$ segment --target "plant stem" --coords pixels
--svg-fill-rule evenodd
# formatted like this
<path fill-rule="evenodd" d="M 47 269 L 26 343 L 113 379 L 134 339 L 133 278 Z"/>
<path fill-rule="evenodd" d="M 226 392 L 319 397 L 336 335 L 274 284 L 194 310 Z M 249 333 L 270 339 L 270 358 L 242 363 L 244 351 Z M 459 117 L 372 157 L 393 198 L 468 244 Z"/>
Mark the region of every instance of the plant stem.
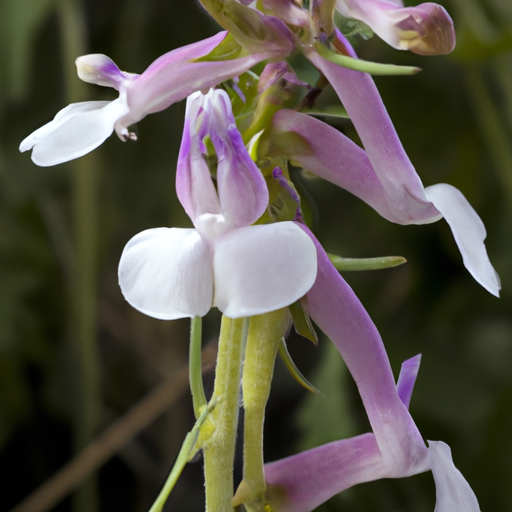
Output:
<path fill-rule="evenodd" d="M 197 420 L 198 419 L 207 403 L 204 390 L 202 376 L 201 351 L 202 318 L 197 316 L 191 319 L 190 349 L 189 364 L 189 374 L 190 386 L 193 402 L 194 413 Z"/>
<path fill-rule="evenodd" d="M 278 346 L 286 330 L 290 316 L 287 308 L 262 315 L 251 317 L 247 341 L 242 382 L 244 410 L 244 479 L 236 494 L 234 501 L 235 506 L 244 503 L 247 510 L 251 512 L 262 512 L 267 510 L 265 496 L 266 485 L 264 473 L 263 446 L 263 428 L 266 404 L 269 396 L 275 361 Z"/>
<path fill-rule="evenodd" d="M 203 446 L 206 495 L 206 512 L 232 512 L 234 454 L 237 428 L 240 391 L 241 368 L 248 323 L 248 319 L 233 319 L 223 316 L 222 320 L 217 360 L 214 391 L 211 399 L 217 401 L 215 408 L 209 415 L 201 429 L 199 444 Z"/>

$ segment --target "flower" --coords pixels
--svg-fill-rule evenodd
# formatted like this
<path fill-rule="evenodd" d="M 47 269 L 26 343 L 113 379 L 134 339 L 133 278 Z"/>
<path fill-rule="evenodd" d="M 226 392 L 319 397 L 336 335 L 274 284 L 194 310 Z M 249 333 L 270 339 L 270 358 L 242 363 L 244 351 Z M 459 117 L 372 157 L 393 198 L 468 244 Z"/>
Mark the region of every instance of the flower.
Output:
<path fill-rule="evenodd" d="M 414 7 L 403 7 L 403 0 L 336 0 L 336 9 L 344 16 L 360 20 L 367 24 L 377 35 L 394 48 L 402 50 L 408 50 L 421 55 L 437 55 L 450 53 L 455 48 L 455 34 L 452 20 L 444 8 L 440 5 L 433 3 L 424 3 Z"/>
<path fill-rule="evenodd" d="M 59 112 L 52 121 L 37 130 L 22 141 L 19 148 L 22 152 L 32 149 L 32 160 L 39 166 L 51 166 L 83 156 L 101 145 L 115 130 L 121 140 L 136 139 L 135 133 L 129 132 L 128 127 L 143 119 L 146 115 L 163 110 L 198 90 L 206 90 L 253 67 L 258 62 L 277 55 L 279 47 L 261 44 L 258 52 L 227 60 L 193 61 L 208 54 L 226 39 L 227 32 L 221 32 L 214 36 L 172 51 L 158 58 L 140 75 L 122 72 L 111 59 L 104 55 L 96 54 L 79 57 L 76 62 L 79 77 L 85 81 L 119 90 L 119 97 L 113 101 L 92 101 L 71 104 Z"/>
<path fill-rule="evenodd" d="M 206 95 L 196 93 L 188 98 L 184 133 L 179 157 L 176 181 L 178 197 L 196 229 L 165 228 L 149 229 L 133 237 L 125 247 L 119 265 L 119 283 L 126 300 L 137 309 L 155 318 L 170 319 L 205 315 L 213 304 L 229 317 L 235 318 L 260 314 L 284 307 L 296 301 L 308 291 L 316 278 L 316 250 L 309 236 L 292 222 L 251 226 L 264 212 L 268 203 L 268 191 L 263 176 L 248 154 L 234 120 L 228 94 L 220 90 L 212 90 Z M 217 189 L 211 178 L 206 158 L 208 139 L 215 148 Z"/>
<path fill-rule="evenodd" d="M 478 502 L 469 485 L 453 464 L 448 446 L 441 442 L 431 442 L 427 448 L 409 412 L 408 407 L 420 362 L 420 355 L 405 362 L 396 385 L 382 340 L 375 326 L 354 293 L 333 266 L 324 250 L 310 232 L 317 249 L 318 271 L 315 283 L 302 301 L 305 310 L 337 347 L 356 383 L 370 422 L 373 432 L 327 444 L 284 459 L 266 464 L 265 469 L 269 501 L 276 512 L 309 512 L 334 495 L 354 485 L 383 478 L 400 478 L 431 470 L 435 479 L 437 496 L 436 512 L 479 512 Z"/>
<path fill-rule="evenodd" d="M 347 190 L 364 200 L 386 219 L 401 224 L 421 224 L 435 222 L 443 217 L 447 220 L 463 258 L 464 264 L 475 280 L 494 295 L 498 296 L 500 288 L 499 278 L 489 260 L 484 243 L 486 232 L 482 221 L 460 191 L 448 184 L 439 184 L 425 188 L 404 149 L 370 75 L 342 67 L 323 58 L 312 50 L 308 56 L 312 62 L 326 77 L 333 86 L 347 111 L 363 143 L 364 150 L 338 131 L 326 124 L 309 116 L 288 110 L 281 110 L 274 117 L 270 140 L 277 151 L 288 156 L 294 163 Z M 357 57 L 346 39 L 337 31 L 337 38 L 347 49 L 353 57 Z M 289 143 L 288 132 L 294 132 L 302 142 Z M 280 141 L 279 135 L 284 135 L 284 143 Z"/>

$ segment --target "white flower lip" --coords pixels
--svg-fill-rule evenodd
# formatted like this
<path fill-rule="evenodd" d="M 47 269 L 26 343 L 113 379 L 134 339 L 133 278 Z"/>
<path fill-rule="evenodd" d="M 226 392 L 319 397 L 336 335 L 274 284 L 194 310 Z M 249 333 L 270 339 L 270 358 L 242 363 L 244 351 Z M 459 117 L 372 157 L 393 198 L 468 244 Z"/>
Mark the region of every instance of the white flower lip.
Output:
<path fill-rule="evenodd" d="M 478 501 L 472 489 L 461 473 L 455 466 L 453 462 L 450 448 L 446 443 L 439 441 L 428 441 L 429 446 L 428 453 L 429 462 L 436 486 L 436 503 L 435 512 L 480 512 Z"/>
<path fill-rule="evenodd" d="M 99 146 L 112 134 L 116 122 L 128 112 L 128 107 L 123 99 L 119 98 L 111 102 L 105 101 L 98 101 L 84 102 L 71 104 L 58 112 L 54 119 L 31 134 L 21 142 L 19 149 L 22 152 L 32 149 L 32 160 L 38 165 L 43 167 L 56 165 L 83 156 Z"/>

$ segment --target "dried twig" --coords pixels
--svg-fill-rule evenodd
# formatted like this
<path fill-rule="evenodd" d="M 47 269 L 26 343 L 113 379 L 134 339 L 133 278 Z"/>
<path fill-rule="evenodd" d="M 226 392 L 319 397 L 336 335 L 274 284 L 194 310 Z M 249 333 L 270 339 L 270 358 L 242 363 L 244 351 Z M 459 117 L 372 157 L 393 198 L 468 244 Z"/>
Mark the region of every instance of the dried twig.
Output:
<path fill-rule="evenodd" d="M 107 461 L 134 437 L 148 426 L 174 403 L 188 387 L 188 366 L 184 366 L 133 407 L 123 416 L 113 423 L 79 453 L 67 464 L 14 508 L 10 512 L 45 512 L 57 504 L 79 485 L 83 480 Z M 207 371 L 212 368 L 215 362 L 216 344 L 209 344 L 202 352 L 203 372 Z"/>

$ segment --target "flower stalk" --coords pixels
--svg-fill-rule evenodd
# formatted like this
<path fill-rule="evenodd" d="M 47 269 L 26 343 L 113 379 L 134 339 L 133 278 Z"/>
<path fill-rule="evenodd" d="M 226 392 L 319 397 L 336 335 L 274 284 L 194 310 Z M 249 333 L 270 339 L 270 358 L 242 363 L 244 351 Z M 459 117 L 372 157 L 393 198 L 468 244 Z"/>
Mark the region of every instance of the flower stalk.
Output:
<path fill-rule="evenodd" d="M 249 321 L 245 318 L 235 319 L 223 316 L 221 326 L 214 389 L 211 401 L 217 401 L 216 406 L 206 420 L 201 430 L 199 442 L 203 447 L 206 496 L 206 512 L 232 512 L 234 454 L 238 421 L 238 412 L 240 400 L 240 382 L 242 370 L 242 362 Z"/>
<path fill-rule="evenodd" d="M 202 317 L 196 316 L 191 319 L 189 369 L 189 375 L 190 387 L 192 396 L 194 412 L 196 419 L 198 419 L 207 405 L 207 402 L 204 390 L 202 375 L 201 360 L 201 351 Z"/>
<path fill-rule="evenodd" d="M 264 473 L 263 454 L 263 428 L 266 404 L 268 400 L 278 346 L 289 324 L 290 314 L 286 308 L 262 315 L 251 317 L 248 332 L 242 381 L 244 415 L 244 478 L 233 499 L 233 507 L 244 503 L 247 512 L 264 512 L 266 503 L 265 496 L 266 485 Z"/>

